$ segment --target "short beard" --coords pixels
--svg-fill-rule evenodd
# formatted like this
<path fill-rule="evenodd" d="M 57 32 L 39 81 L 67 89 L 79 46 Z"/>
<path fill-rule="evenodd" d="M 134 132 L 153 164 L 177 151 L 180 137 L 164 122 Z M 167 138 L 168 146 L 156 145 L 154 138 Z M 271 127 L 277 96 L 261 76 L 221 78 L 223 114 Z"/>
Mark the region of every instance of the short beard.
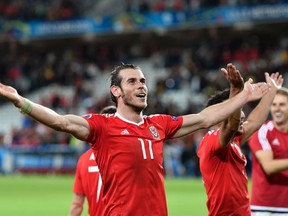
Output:
<path fill-rule="evenodd" d="M 123 96 L 122 94 L 122 99 L 125 105 L 127 105 L 131 107 L 135 112 L 140 113 L 147 107 L 147 103 L 144 107 L 142 106 L 136 106 L 133 104 L 129 103 L 129 101 L 128 101 L 126 96 L 125 98 L 125 93 Z"/>

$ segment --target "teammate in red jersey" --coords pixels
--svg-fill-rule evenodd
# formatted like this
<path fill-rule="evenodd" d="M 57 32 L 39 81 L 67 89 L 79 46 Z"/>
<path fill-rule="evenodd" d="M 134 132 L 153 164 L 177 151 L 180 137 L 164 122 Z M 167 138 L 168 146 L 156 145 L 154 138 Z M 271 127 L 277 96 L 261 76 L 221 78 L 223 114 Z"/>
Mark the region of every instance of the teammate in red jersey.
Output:
<path fill-rule="evenodd" d="M 288 215 L 288 89 L 283 87 L 284 88 L 279 89 L 270 108 L 272 119 L 265 122 L 257 132 L 253 134 L 253 135 L 249 141 L 249 145 L 252 153 L 252 183 L 251 206 L 252 216 L 280 216 Z"/>
<path fill-rule="evenodd" d="M 248 179 L 245 168 L 247 162 L 245 157 L 240 148 L 241 144 L 245 143 L 250 136 L 257 130 L 266 119 L 269 113 L 269 107 L 278 89 L 282 86 L 283 82 L 282 76 L 277 73 L 272 73 L 270 77 L 268 73 L 265 72 L 266 82 L 271 84 L 272 90 L 264 96 L 259 103 L 250 114 L 244 123 L 245 114 L 241 109 L 236 111 L 225 120 L 217 125 L 214 130 L 210 130 L 204 137 L 201 142 L 197 153 L 200 159 L 200 169 L 208 198 L 207 205 L 209 216 L 235 215 L 250 216 L 250 205 L 248 193 Z M 213 105 L 226 100 L 230 97 L 233 97 L 241 91 L 242 86 L 231 82 L 230 90 L 219 92 L 210 98 L 207 106 Z"/>
<path fill-rule="evenodd" d="M 95 159 L 95 156 L 92 149 L 86 150 L 86 152 L 82 154 L 78 161 L 73 189 L 74 194 L 72 202 L 70 209 L 70 216 L 79 216 L 82 214 L 85 200 L 85 196 L 88 202 L 88 211 L 90 216 L 96 216 L 100 215 L 103 210 L 102 193 L 102 181 L 98 166 Z M 111 114 L 116 112 L 116 106 L 107 106 L 100 111 L 100 114 Z"/>
<path fill-rule="evenodd" d="M 168 215 L 164 188 L 163 161 L 163 146 L 166 139 L 178 138 L 203 128 L 207 128 L 225 119 L 236 110 L 240 108 L 246 103 L 260 98 L 270 90 L 270 86 L 266 83 L 255 83 L 250 79 L 246 82 L 242 91 L 234 97 L 222 103 L 209 107 L 198 113 L 176 117 L 168 115 L 156 115 L 144 116 L 143 111 L 147 105 L 147 99 L 148 91 L 145 78 L 140 68 L 129 64 L 122 64 L 114 69 L 111 74 L 110 92 L 112 99 L 116 104 L 117 109 L 116 113 L 111 115 L 89 114 L 85 116 L 67 115 L 60 115 L 48 108 L 20 96 L 14 88 L 0 84 L 0 95 L 10 101 L 24 113 L 36 120 L 56 130 L 69 133 L 81 140 L 89 142 L 95 153 L 96 161 L 99 167 L 103 183 L 103 201 L 105 205 L 102 215 L 106 216 L 111 215 L 135 215 L 164 216 Z M 242 75 L 234 71 L 230 71 L 231 64 L 227 64 L 228 70 L 223 72 L 228 81 Z"/>

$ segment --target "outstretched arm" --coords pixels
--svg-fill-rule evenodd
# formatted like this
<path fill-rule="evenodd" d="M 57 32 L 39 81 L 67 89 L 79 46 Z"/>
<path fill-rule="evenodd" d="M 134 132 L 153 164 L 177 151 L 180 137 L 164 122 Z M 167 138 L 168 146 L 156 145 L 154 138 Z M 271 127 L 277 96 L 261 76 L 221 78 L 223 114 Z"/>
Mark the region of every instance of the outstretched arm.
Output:
<path fill-rule="evenodd" d="M 244 136 L 241 143 L 245 143 L 254 132 L 260 128 L 267 118 L 270 110 L 270 107 L 277 92 L 277 90 L 281 88 L 284 80 L 283 81 L 282 75 L 281 75 L 277 72 L 278 73 L 273 73 L 269 76 L 270 75 L 266 72 L 265 71 L 265 76 L 266 82 L 270 84 L 272 90 L 265 95 L 263 97 L 258 104 L 252 111 L 247 118 L 247 119 L 243 125 L 245 132 Z"/>
<path fill-rule="evenodd" d="M 254 80 L 250 79 L 244 83 L 244 89 L 238 94 L 234 97 L 227 100 L 223 102 L 206 108 L 199 113 L 187 115 L 183 116 L 183 123 L 181 128 L 176 132 L 174 136 L 175 138 L 187 135 L 197 130 L 210 127 L 226 119 L 235 111 L 239 109 L 248 102 L 259 99 L 264 95 L 270 90 L 270 85 L 264 82 L 252 84 Z M 227 76 L 225 77 L 232 75 L 228 73 Z"/>
<path fill-rule="evenodd" d="M 31 117 L 35 120 L 40 122 L 49 127 L 55 130 L 69 133 L 79 139 L 85 141 L 89 134 L 89 125 L 87 121 L 80 116 L 72 115 L 60 115 L 51 109 L 50 109 L 39 104 L 33 102 L 19 95 L 17 91 L 13 87 L 7 86 L 1 83 L 0 84 L 0 96 L 11 102 L 25 114 L 29 115 Z"/>

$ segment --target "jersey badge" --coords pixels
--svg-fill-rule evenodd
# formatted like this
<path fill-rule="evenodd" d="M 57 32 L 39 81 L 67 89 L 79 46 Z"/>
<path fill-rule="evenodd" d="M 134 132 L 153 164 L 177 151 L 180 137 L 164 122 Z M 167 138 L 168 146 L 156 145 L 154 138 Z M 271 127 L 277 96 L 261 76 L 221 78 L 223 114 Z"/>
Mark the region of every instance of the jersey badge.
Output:
<path fill-rule="evenodd" d="M 157 129 L 156 130 L 155 126 L 149 126 L 149 130 L 152 135 L 155 139 L 159 139 L 159 135 Z"/>
<path fill-rule="evenodd" d="M 172 121 L 178 121 L 178 117 L 176 116 L 172 116 Z"/>
<path fill-rule="evenodd" d="M 92 117 L 92 114 L 86 114 L 88 115 L 84 115 L 84 118 L 88 119 Z"/>

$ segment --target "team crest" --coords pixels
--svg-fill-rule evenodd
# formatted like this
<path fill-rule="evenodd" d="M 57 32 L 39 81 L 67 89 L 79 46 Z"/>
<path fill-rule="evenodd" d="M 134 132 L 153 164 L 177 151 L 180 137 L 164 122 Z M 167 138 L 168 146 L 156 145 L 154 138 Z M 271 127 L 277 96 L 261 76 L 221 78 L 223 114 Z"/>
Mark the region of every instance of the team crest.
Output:
<path fill-rule="evenodd" d="M 155 139 L 159 139 L 159 135 L 157 129 L 156 130 L 155 126 L 149 126 L 149 130 L 152 135 Z"/>

